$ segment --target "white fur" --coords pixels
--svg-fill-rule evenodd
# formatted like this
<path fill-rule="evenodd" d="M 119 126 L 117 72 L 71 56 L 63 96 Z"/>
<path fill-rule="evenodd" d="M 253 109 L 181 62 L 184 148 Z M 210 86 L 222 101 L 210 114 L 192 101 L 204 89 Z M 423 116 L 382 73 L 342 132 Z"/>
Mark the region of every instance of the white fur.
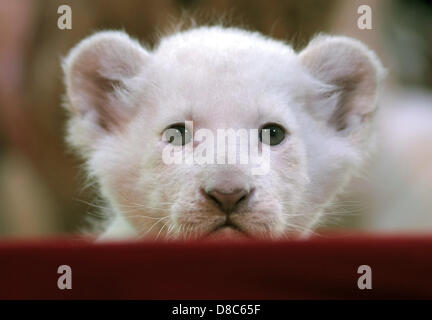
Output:
<path fill-rule="evenodd" d="M 136 236 L 153 238 L 162 237 L 195 237 L 207 235 L 226 217 L 198 191 L 210 184 L 225 187 L 255 187 L 254 193 L 231 219 L 248 235 L 260 237 L 296 236 L 308 233 L 318 221 L 325 207 L 341 189 L 355 170 L 363 163 L 370 145 L 378 86 L 382 75 L 382 67 L 376 56 L 358 41 L 343 37 L 320 36 L 298 55 L 288 44 L 236 28 L 202 27 L 164 37 L 153 51 L 146 49 L 123 33 L 110 31 L 97 33 L 78 44 L 64 61 L 65 79 L 67 90 L 67 107 L 71 112 L 67 139 L 86 159 L 88 174 L 98 182 L 102 194 L 115 213 L 110 225 L 106 229 L 103 238 Z M 185 165 L 167 166 L 160 160 L 165 143 L 161 139 L 162 130 L 171 124 L 193 119 L 195 128 L 207 128 L 214 131 L 219 128 L 258 128 L 265 123 L 277 122 L 291 133 L 282 144 L 272 147 L 270 172 L 265 176 L 251 175 L 245 165 Z"/>

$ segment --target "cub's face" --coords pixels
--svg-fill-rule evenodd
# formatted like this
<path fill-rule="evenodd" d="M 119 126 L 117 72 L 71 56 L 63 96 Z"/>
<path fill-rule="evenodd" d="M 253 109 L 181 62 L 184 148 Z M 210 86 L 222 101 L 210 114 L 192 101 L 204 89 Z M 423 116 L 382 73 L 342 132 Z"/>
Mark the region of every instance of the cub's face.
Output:
<path fill-rule="evenodd" d="M 86 158 L 89 174 L 98 180 L 102 193 L 113 208 L 116 215 L 124 217 L 139 237 L 189 238 L 223 235 L 262 237 L 295 236 L 309 231 L 325 206 L 343 185 L 351 173 L 361 162 L 369 144 L 370 126 L 376 103 L 376 93 L 381 67 L 374 55 L 357 41 L 339 37 L 319 37 L 298 55 L 287 45 L 245 31 L 215 27 L 195 29 L 163 39 L 158 47 L 150 53 L 122 32 L 106 32 L 95 34 L 74 48 L 64 62 L 68 101 L 67 105 L 72 115 L 69 125 L 69 141 Z"/>

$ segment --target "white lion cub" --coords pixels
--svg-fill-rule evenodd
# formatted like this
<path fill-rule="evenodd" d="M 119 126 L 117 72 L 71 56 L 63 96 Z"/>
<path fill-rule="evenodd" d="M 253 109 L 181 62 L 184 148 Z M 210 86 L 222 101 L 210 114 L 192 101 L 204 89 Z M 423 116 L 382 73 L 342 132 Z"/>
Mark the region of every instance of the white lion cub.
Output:
<path fill-rule="evenodd" d="M 224 236 L 263 238 L 294 237 L 308 234 L 320 219 L 326 206 L 344 186 L 350 177 L 366 158 L 372 142 L 373 122 L 377 107 L 377 91 L 383 75 L 383 68 L 374 53 L 357 40 L 336 36 L 319 36 L 298 54 L 287 44 L 250 31 L 215 26 L 195 28 L 162 38 L 157 47 L 150 51 L 122 32 L 109 31 L 97 33 L 80 42 L 69 54 L 63 63 L 67 93 L 66 107 L 70 112 L 67 140 L 84 157 L 89 175 L 97 181 L 102 195 L 111 209 L 101 239 L 136 237 L 172 239 L 185 239 Z M 259 155 L 265 170 L 259 173 L 250 169 L 256 168 Z M 180 161 L 168 162 L 167 156 L 181 155 Z M 233 156 L 235 161 L 226 161 L 226 155 Z M 249 138 L 239 139 L 238 131 Z M 221 156 L 220 151 L 231 151 Z"/>

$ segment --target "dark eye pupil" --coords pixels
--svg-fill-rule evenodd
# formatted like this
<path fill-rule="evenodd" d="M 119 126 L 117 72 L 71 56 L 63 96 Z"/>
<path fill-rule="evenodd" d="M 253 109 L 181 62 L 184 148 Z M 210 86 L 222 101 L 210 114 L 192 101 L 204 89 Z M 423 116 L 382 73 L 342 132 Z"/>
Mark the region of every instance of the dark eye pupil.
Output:
<path fill-rule="evenodd" d="M 175 145 L 184 145 L 190 141 L 191 140 L 191 136 L 189 132 L 185 126 L 180 124 L 178 125 L 173 125 L 167 129 L 166 129 L 165 133 L 168 143 L 171 143 Z"/>
<path fill-rule="evenodd" d="M 284 140 L 285 136 L 285 130 L 280 126 L 276 124 L 269 124 L 264 126 L 263 126 L 259 133 L 259 137 L 261 142 L 271 145 L 275 145 L 279 144 Z M 266 140 L 269 139 L 268 141 Z"/>

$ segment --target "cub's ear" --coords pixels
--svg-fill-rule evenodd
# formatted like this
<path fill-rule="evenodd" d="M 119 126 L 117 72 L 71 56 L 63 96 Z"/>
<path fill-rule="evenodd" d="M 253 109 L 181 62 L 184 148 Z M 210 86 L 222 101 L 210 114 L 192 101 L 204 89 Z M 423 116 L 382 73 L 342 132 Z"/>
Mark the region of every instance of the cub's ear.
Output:
<path fill-rule="evenodd" d="M 92 137 L 86 137 L 85 131 L 108 131 L 121 126 L 135 113 L 136 106 L 129 93 L 134 80 L 140 73 L 145 65 L 149 54 L 138 42 L 132 39 L 126 33 L 113 31 L 97 33 L 85 39 L 72 49 L 63 62 L 63 68 L 65 76 L 66 92 L 66 107 L 72 114 L 69 131 L 70 139 L 74 140 L 73 135 L 79 135 L 81 141 L 74 141 L 78 144 Z M 74 126 L 79 128 L 80 133 L 74 131 Z"/>
<path fill-rule="evenodd" d="M 323 85 L 318 99 L 327 103 L 317 105 L 324 110 L 314 110 L 314 113 L 319 115 L 338 131 L 351 131 L 365 123 L 375 112 L 377 105 L 377 94 L 379 85 L 384 76 L 384 70 L 379 60 L 374 53 L 358 40 L 340 36 L 320 36 L 312 40 L 309 44 L 299 55 L 301 63 L 309 70 L 310 74 Z"/>

